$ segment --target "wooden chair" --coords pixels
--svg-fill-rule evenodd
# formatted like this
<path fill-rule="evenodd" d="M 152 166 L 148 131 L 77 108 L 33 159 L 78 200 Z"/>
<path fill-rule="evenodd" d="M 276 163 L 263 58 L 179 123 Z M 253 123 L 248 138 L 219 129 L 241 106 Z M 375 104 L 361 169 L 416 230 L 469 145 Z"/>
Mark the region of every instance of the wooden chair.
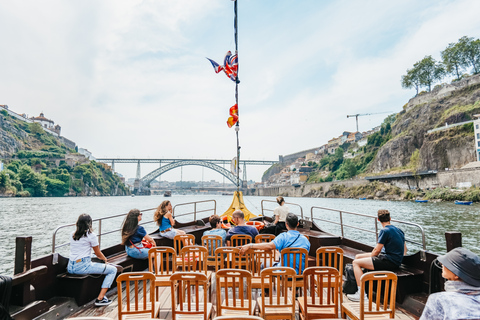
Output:
<path fill-rule="evenodd" d="M 296 288 L 303 289 L 303 271 L 305 268 L 308 261 L 308 251 L 303 248 L 289 247 L 291 248 L 286 248 L 282 250 L 280 254 L 281 256 L 282 265 L 285 266 L 291 267 L 295 270 L 297 270 L 297 264 L 298 266 L 298 272 L 296 276 L 296 282 L 295 280 Z"/>
<path fill-rule="evenodd" d="M 182 248 L 181 252 L 182 268 L 183 272 L 199 272 L 205 274 L 207 278 L 208 282 L 207 281 L 208 287 L 209 297 L 211 297 L 211 283 L 212 271 L 209 271 L 207 267 L 207 261 L 208 251 L 206 247 L 200 246 L 186 246 Z"/>
<path fill-rule="evenodd" d="M 361 277 L 360 296 L 360 302 L 345 302 L 341 304 L 341 309 L 342 317 L 348 316 L 352 319 L 357 319 L 362 320 L 368 318 L 382 319 L 395 318 L 395 304 L 397 281 L 397 277 L 395 273 L 388 271 L 375 271 L 366 273 Z M 368 301 L 365 301 L 365 296 L 363 293 L 368 285 Z M 375 298 L 374 295 L 374 289 L 375 291 Z"/>
<path fill-rule="evenodd" d="M 222 269 L 228 268 L 229 269 L 236 269 L 239 265 L 239 261 L 240 255 L 239 253 L 240 249 L 232 247 L 220 247 L 215 250 L 215 258 L 216 264 L 215 271 L 217 272 Z"/>
<path fill-rule="evenodd" d="M 295 295 L 288 289 L 291 288 L 290 283 L 295 287 L 295 279 L 296 273 L 294 269 L 286 267 L 275 267 L 262 270 L 261 275 L 261 284 L 262 296 L 257 299 L 257 304 L 259 305 L 260 315 L 263 319 L 288 319 L 295 320 Z M 268 289 L 268 297 L 265 296 Z"/>
<path fill-rule="evenodd" d="M 230 240 L 232 248 L 233 247 L 239 247 L 248 244 L 252 243 L 252 238 L 250 235 L 242 234 L 236 234 L 238 235 L 233 235 Z"/>
<path fill-rule="evenodd" d="M 252 276 L 249 271 L 240 269 L 221 269 L 216 274 L 216 289 L 217 315 L 254 315 L 255 303 L 252 302 L 251 283 Z"/>
<path fill-rule="evenodd" d="M 175 235 L 173 240 L 174 246 L 175 251 L 177 256 L 177 268 L 179 268 L 182 266 L 181 255 L 181 249 L 185 246 L 190 245 L 194 245 L 195 243 L 195 236 L 191 234 L 185 234 L 183 235 Z"/>
<path fill-rule="evenodd" d="M 171 276 L 172 320 L 188 318 L 191 319 L 207 320 L 212 318 L 212 304 L 207 302 L 207 291 L 208 281 L 206 276 L 204 273 L 194 272 L 177 272 Z"/>
<path fill-rule="evenodd" d="M 255 243 L 260 243 L 271 242 L 274 238 L 275 240 L 275 235 L 269 234 L 260 234 L 255 237 Z"/>
<path fill-rule="evenodd" d="M 117 279 L 118 299 L 118 319 L 154 319 L 158 313 L 159 310 L 155 303 L 155 275 L 150 272 L 131 272 L 120 274 Z M 123 284 L 125 284 L 125 297 L 123 294 Z M 133 287 L 131 284 L 133 281 Z"/>
<path fill-rule="evenodd" d="M 154 247 L 149 250 L 148 255 L 149 271 L 153 273 L 156 278 L 155 282 L 156 296 L 158 301 L 159 295 L 159 287 L 170 287 L 170 277 L 176 270 L 176 266 L 177 256 L 174 249 L 170 247 Z"/>
<path fill-rule="evenodd" d="M 223 240 L 221 236 L 217 235 L 205 235 L 201 237 L 202 245 L 208 249 L 207 263 L 207 267 L 213 266 L 212 267 L 216 268 L 217 263 L 215 259 L 215 250 L 220 247 L 222 247 L 222 244 Z"/>
<path fill-rule="evenodd" d="M 316 252 L 316 266 L 325 266 L 332 267 L 338 270 L 340 275 L 342 275 L 343 275 L 343 258 L 344 252 L 342 248 L 336 247 L 319 247 Z M 343 296 L 342 292 L 343 280 L 342 276 L 339 276 L 339 281 L 340 281 L 339 285 L 340 305 L 343 301 Z"/>
<path fill-rule="evenodd" d="M 304 296 L 298 298 L 301 319 L 306 320 L 326 318 L 338 318 L 339 302 L 339 278 L 341 277 L 337 269 L 330 267 L 310 267 L 305 269 L 303 274 L 304 288 Z"/>
<path fill-rule="evenodd" d="M 244 315 L 234 316 L 227 315 L 229 316 L 219 316 L 214 318 L 213 320 L 263 320 L 263 318 L 256 316 L 250 316 Z"/>
<path fill-rule="evenodd" d="M 274 257 L 275 253 L 273 250 L 257 249 L 249 250 L 248 255 L 250 262 L 249 264 L 250 266 L 248 270 L 252 273 L 252 282 L 251 289 L 261 289 L 261 274 L 262 270 L 269 267 L 273 267 L 274 261 Z"/>

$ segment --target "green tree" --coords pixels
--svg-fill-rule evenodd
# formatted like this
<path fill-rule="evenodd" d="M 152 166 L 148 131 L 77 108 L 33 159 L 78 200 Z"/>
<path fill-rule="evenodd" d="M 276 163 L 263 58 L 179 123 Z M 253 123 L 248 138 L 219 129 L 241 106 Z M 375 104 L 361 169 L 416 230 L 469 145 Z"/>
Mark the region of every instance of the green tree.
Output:
<path fill-rule="evenodd" d="M 15 160 L 13 161 L 7 165 L 6 169 L 13 171 L 14 173 L 18 173 L 20 166 L 21 168 L 22 163 L 18 160 Z"/>
<path fill-rule="evenodd" d="M 69 188 L 66 183 L 57 179 L 51 179 L 47 177 L 46 176 L 45 181 L 47 195 L 56 197 L 63 196 L 69 191 Z"/>
<path fill-rule="evenodd" d="M 45 196 L 46 188 L 43 176 L 34 172 L 28 165 L 24 165 L 20 167 L 18 175 L 21 182 L 25 190 L 29 191 L 32 196 Z"/>
<path fill-rule="evenodd" d="M 479 73 L 480 69 L 480 39 L 473 40 L 475 39 L 470 37 L 465 36 L 460 38 L 458 42 L 459 47 L 462 53 L 462 55 L 465 60 L 473 69 L 475 74 Z"/>
<path fill-rule="evenodd" d="M 441 52 L 442 61 L 445 67 L 445 70 L 447 73 L 456 75 L 458 81 L 460 79 L 463 69 L 466 64 L 466 60 L 461 45 L 458 43 L 450 43 L 445 50 Z"/>
<path fill-rule="evenodd" d="M 44 131 L 42 127 L 39 123 L 34 122 L 29 124 L 28 128 L 30 132 L 30 133 L 35 134 L 40 134 L 44 133 Z"/>
<path fill-rule="evenodd" d="M 433 84 L 438 81 L 442 80 L 445 73 L 445 71 L 441 63 L 438 62 L 430 56 L 427 56 L 413 66 L 419 69 L 420 83 L 423 86 L 427 87 L 429 93 Z"/>
<path fill-rule="evenodd" d="M 419 69 L 414 67 L 415 68 L 409 69 L 407 70 L 407 74 L 402 76 L 401 80 L 401 84 L 403 88 L 409 89 L 414 87 L 416 91 L 416 95 L 418 95 L 420 86 L 421 85 L 420 78 L 420 74 Z"/>

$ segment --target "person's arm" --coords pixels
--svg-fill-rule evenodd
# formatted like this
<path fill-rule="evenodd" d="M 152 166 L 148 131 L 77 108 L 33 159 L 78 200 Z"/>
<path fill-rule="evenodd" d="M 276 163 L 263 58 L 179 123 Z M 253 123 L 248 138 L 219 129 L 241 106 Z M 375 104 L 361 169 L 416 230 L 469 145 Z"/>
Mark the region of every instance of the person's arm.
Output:
<path fill-rule="evenodd" d="M 101 251 L 100 252 L 99 246 L 94 246 L 96 247 L 92 247 L 93 250 L 96 256 L 100 259 L 104 261 L 106 262 L 104 263 L 107 263 L 107 259 Z"/>
<path fill-rule="evenodd" d="M 272 240 L 271 242 L 265 243 L 252 243 L 245 245 L 240 248 L 240 254 L 243 255 L 249 250 L 251 249 L 255 249 L 272 250 L 276 249 L 275 243 Z"/>
<path fill-rule="evenodd" d="M 379 243 L 377 243 L 377 245 L 375 247 L 372 251 L 371 255 L 372 257 L 377 256 L 379 255 L 381 251 L 384 246 L 383 244 Z"/>
<path fill-rule="evenodd" d="M 275 219 L 274 224 L 277 224 L 279 221 L 279 215 L 277 215 L 279 214 L 275 215 Z"/>
<path fill-rule="evenodd" d="M 404 255 L 406 255 L 408 250 L 406 244 L 406 242 L 404 242 Z"/>
<path fill-rule="evenodd" d="M 144 236 L 144 239 L 148 242 L 152 244 L 152 247 L 156 247 L 156 245 L 155 241 L 152 237 L 147 234 L 147 235 Z"/>

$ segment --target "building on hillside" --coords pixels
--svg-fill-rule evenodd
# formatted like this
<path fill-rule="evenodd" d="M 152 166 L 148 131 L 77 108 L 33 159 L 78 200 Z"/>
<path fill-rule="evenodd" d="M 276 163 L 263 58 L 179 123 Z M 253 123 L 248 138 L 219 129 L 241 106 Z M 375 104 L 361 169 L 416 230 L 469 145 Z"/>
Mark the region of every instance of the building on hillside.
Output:
<path fill-rule="evenodd" d="M 45 117 L 43 113 L 39 113 L 41 114 L 37 117 L 35 117 L 29 118 L 34 122 L 39 123 L 42 127 L 51 131 L 56 132 L 59 136 L 62 128 L 58 125 L 55 125 L 54 121 Z"/>
<path fill-rule="evenodd" d="M 315 158 L 315 154 L 313 153 L 307 153 L 305 157 L 305 162 L 311 161 Z"/>
<path fill-rule="evenodd" d="M 92 154 L 91 152 L 84 148 L 78 148 L 78 153 L 79 153 L 85 156 L 87 159 L 96 161 L 96 159 Z"/>
<path fill-rule="evenodd" d="M 474 120 L 474 129 L 475 141 L 475 145 L 476 155 L 477 161 L 480 161 L 480 114 L 477 114 L 473 116 L 478 118 Z"/>
<path fill-rule="evenodd" d="M 298 173 L 292 173 L 290 176 L 290 185 L 296 185 L 300 184 L 300 174 Z"/>
<path fill-rule="evenodd" d="M 359 141 L 361 138 L 362 140 L 362 133 L 358 132 L 353 132 L 348 135 L 346 141 L 348 143 L 353 143 Z"/>

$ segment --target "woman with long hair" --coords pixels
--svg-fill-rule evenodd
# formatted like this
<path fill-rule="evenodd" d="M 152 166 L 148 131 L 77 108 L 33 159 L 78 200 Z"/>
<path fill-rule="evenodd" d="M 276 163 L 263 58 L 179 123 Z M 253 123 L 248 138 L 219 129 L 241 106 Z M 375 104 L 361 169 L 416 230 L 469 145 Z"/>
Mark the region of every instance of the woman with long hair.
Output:
<path fill-rule="evenodd" d="M 105 306 L 113 303 L 105 295 L 113 282 L 117 272 L 117 268 L 107 263 L 107 259 L 100 250 L 96 234 L 92 231 L 92 218 L 87 214 L 81 214 L 76 223 L 76 230 L 70 238 L 70 254 L 67 269 L 68 273 L 73 274 L 105 274 L 106 276 L 102 284 L 100 293 L 95 302 L 95 306 Z M 103 263 L 93 263 L 91 260 L 91 253 L 92 249 L 97 257 L 105 262 Z"/>
<path fill-rule="evenodd" d="M 165 199 L 156 210 L 154 216 L 154 220 L 159 226 L 160 235 L 166 238 L 173 239 L 177 234 L 181 235 L 186 233 L 182 230 L 172 228 L 176 221 L 173 219 L 171 202 Z"/>
<path fill-rule="evenodd" d="M 286 216 L 287 216 L 289 212 L 289 208 L 285 205 L 285 201 L 283 197 L 281 196 L 280 196 L 276 198 L 276 200 L 279 205 L 279 207 L 275 208 L 274 212 L 275 220 L 274 222 L 275 226 L 275 236 L 277 236 L 282 232 L 287 230 L 285 222 Z"/>
<path fill-rule="evenodd" d="M 142 218 L 142 213 L 137 209 L 130 210 L 125 219 L 122 228 L 122 243 L 125 247 L 128 256 L 138 259 L 148 259 L 148 254 L 149 248 L 145 247 L 140 243 L 144 240 L 149 243 L 150 243 L 152 247 L 156 246 L 154 239 L 148 235 L 144 227 L 138 225 Z"/>

